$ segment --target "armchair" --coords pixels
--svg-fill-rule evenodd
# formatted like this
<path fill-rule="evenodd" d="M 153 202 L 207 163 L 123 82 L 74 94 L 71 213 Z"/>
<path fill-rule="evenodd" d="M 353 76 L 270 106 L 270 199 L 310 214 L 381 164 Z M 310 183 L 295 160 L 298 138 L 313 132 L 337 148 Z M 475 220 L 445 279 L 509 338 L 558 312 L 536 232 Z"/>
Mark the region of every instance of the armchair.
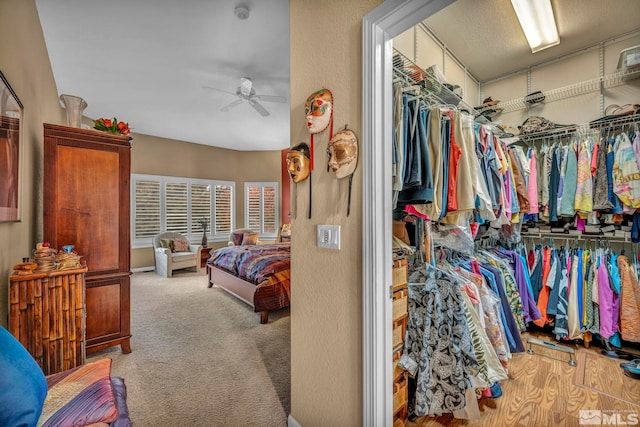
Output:
<path fill-rule="evenodd" d="M 180 269 L 191 268 L 195 271 L 201 270 L 200 264 L 202 245 L 191 245 L 186 237 L 176 232 L 165 232 L 157 235 L 153 238 L 153 247 L 156 273 L 167 278 L 172 277 L 174 271 Z"/>
<path fill-rule="evenodd" d="M 229 239 L 228 246 L 249 245 L 258 244 L 262 244 L 258 239 L 258 232 L 252 230 L 247 228 L 243 228 L 231 231 Z"/>

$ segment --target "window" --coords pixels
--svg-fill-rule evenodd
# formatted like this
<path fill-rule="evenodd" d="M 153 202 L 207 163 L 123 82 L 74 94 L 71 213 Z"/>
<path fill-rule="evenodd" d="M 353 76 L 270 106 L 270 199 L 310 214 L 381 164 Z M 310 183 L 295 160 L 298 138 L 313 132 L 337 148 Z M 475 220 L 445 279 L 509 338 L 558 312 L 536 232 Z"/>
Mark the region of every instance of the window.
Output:
<path fill-rule="evenodd" d="M 278 184 L 275 182 L 247 182 L 245 185 L 245 227 L 259 232 L 261 238 L 275 238 L 279 227 L 278 190 Z"/>
<path fill-rule="evenodd" d="M 132 247 L 147 247 L 151 245 L 151 238 L 162 231 L 174 231 L 183 234 L 193 242 L 199 242 L 202 236 L 201 219 L 206 218 L 209 224 L 207 236 L 212 240 L 225 241 L 234 227 L 233 212 L 235 189 L 235 182 L 192 179 L 188 178 L 132 174 Z"/>

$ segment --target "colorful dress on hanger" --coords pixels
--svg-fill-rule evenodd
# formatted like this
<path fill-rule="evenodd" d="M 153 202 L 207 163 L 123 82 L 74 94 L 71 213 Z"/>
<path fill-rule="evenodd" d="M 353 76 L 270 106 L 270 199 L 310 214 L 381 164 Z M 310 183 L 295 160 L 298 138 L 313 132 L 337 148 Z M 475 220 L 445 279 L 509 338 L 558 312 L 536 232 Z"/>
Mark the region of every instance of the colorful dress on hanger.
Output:
<path fill-rule="evenodd" d="M 620 330 L 622 339 L 634 342 L 640 342 L 640 285 L 635 270 L 627 256 L 621 255 L 617 259 L 621 281 L 620 310 Z"/>
<path fill-rule="evenodd" d="M 408 298 L 408 324 L 403 356 L 399 362 L 399 366 L 412 369 L 416 382 L 415 394 L 409 403 L 411 413 L 417 416 L 436 416 L 464 408 L 466 404 L 465 393 L 470 386 L 469 375 L 477 375 L 480 367 L 473 349 L 466 318 L 464 304 L 459 286 L 445 273 L 427 264 L 423 266 L 409 277 Z"/>

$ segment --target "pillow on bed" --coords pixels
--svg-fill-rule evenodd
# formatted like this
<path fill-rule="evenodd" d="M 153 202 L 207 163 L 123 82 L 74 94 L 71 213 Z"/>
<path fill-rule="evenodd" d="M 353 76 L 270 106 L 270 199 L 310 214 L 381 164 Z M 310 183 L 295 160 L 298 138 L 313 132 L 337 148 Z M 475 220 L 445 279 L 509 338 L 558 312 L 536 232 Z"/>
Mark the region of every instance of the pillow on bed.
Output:
<path fill-rule="evenodd" d="M 47 392 L 47 382 L 41 369 L 33 358 L 17 339 L 4 328 L 0 326 L 0 426 L 35 426 L 39 418 Z"/>
<path fill-rule="evenodd" d="M 189 252 L 189 244 L 190 246 L 189 240 L 188 240 L 184 238 L 175 238 L 173 242 L 175 252 Z"/>
<path fill-rule="evenodd" d="M 43 427 L 66 426 L 82 426 L 97 423 L 111 423 L 119 417 L 110 376 L 111 370 L 111 359 L 103 359 L 72 369 L 48 376 L 49 390 L 42 412 L 39 423 Z"/>
<path fill-rule="evenodd" d="M 175 251 L 174 246 L 174 241 L 171 239 L 160 239 L 160 243 L 162 248 L 166 248 L 170 249 L 171 253 Z"/>
<path fill-rule="evenodd" d="M 230 236 L 230 241 L 236 246 L 241 245 L 244 237 L 244 233 L 238 232 L 232 232 Z"/>
<path fill-rule="evenodd" d="M 258 240 L 258 233 L 253 232 L 251 233 L 244 233 L 241 245 L 256 245 Z"/>

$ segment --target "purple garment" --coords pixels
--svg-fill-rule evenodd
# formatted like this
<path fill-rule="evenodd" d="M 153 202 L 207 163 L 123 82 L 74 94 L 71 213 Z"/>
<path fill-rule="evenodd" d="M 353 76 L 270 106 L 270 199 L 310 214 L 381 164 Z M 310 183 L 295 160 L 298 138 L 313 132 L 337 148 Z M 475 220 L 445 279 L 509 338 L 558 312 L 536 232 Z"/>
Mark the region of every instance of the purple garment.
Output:
<path fill-rule="evenodd" d="M 508 261 L 510 266 L 514 273 L 514 277 L 519 291 L 523 306 L 523 311 L 524 321 L 527 323 L 541 318 L 541 315 L 535 301 L 528 284 L 531 281 L 525 275 L 529 275 L 528 269 L 524 266 L 521 258 L 516 252 L 500 249 L 495 249 L 495 253 Z"/>
<path fill-rule="evenodd" d="M 614 300 L 615 295 L 611 286 L 608 273 L 606 259 L 604 255 L 600 255 L 598 261 L 598 279 L 600 322 L 600 334 L 603 338 L 607 339 L 614 335 L 617 321 L 615 321 L 615 317 L 617 317 L 617 312 Z"/>

